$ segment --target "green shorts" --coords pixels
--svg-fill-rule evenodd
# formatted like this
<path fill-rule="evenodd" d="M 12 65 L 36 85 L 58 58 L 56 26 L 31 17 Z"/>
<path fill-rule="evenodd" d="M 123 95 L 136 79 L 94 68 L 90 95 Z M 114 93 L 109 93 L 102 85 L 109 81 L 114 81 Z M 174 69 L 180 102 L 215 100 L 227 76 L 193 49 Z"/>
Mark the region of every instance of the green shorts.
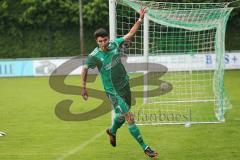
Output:
<path fill-rule="evenodd" d="M 121 113 L 123 114 L 129 112 L 129 111 L 131 107 L 131 93 L 129 84 L 126 85 L 126 86 L 121 89 L 116 92 L 118 93 L 112 93 L 106 92 L 107 96 L 109 99 L 112 105 L 115 112 L 116 113 Z"/>

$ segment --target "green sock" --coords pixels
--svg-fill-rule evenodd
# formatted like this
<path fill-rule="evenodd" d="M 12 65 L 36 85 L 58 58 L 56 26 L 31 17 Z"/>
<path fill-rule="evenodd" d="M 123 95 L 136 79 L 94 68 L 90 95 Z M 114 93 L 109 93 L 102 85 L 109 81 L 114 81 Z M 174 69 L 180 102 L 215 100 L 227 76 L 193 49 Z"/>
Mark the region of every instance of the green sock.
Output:
<path fill-rule="evenodd" d="M 144 142 L 139 130 L 137 126 L 135 125 L 137 124 L 129 124 L 128 127 L 129 130 L 132 135 L 137 141 L 141 146 L 143 150 L 145 150 L 147 146 Z"/>
<path fill-rule="evenodd" d="M 110 130 L 112 134 L 116 135 L 117 129 L 121 127 L 125 122 L 125 118 L 122 116 L 120 115 L 122 114 L 116 114 L 114 118 L 114 121 L 112 126 Z"/>

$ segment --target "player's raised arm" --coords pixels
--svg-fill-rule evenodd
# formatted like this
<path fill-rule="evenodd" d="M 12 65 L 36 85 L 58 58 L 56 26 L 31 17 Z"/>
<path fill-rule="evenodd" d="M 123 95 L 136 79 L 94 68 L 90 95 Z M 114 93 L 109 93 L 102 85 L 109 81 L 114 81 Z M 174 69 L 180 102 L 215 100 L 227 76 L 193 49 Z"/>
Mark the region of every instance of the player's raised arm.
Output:
<path fill-rule="evenodd" d="M 138 20 L 134 25 L 129 32 L 129 33 L 124 36 L 124 41 L 129 41 L 136 33 L 141 25 L 142 20 L 143 22 L 144 16 L 146 12 L 145 8 L 141 8 L 140 12 L 140 16 Z"/>
<path fill-rule="evenodd" d="M 87 100 L 88 99 L 88 95 L 86 87 L 87 77 L 88 72 L 88 68 L 84 66 L 83 65 L 81 74 L 82 76 L 82 90 L 81 94 L 84 100 Z"/>

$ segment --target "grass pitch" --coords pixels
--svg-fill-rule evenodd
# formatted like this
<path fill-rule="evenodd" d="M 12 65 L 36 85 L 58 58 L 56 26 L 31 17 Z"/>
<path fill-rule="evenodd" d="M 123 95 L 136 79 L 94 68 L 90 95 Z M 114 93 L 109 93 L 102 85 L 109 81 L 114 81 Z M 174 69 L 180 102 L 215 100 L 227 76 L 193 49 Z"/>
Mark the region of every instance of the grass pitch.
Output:
<path fill-rule="evenodd" d="M 0 78 L 0 88 L 1 92 L 0 105 L 0 131 L 4 131 L 7 135 L 0 138 L 0 159 L 3 160 L 113 160 L 143 160 L 147 159 L 142 150 L 128 132 L 127 125 L 123 126 L 118 132 L 117 137 L 117 147 L 113 148 L 109 145 L 108 138 L 104 132 L 107 127 L 110 126 L 110 113 L 90 121 L 78 122 L 74 122 L 62 121 L 55 115 L 54 110 L 57 103 L 64 99 L 73 99 L 74 101 L 71 111 L 75 113 L 84 112 L 88 110 L 93 109 L 95 105 L 99 103 L 99 100 L 90 98 L 88 102 L 83 103 L 81 96 L 65 95 L 52 90 L 49 86 L 47 77 L 39 77 L 37 78 Z M 190 128 L 186 128 L 182 125 L 144 126 L 139 126 L 145 141 L 154 149 L 159 152 L 159 159 L 164 160 L 239 160 L 240 158 L 240 97 L 240 70 L 225 71 L 225 86 L 228 92 L 233 108 L 226 113 L 226 122 L 220 124 L 194 125 Z M 76 85 L 80 84 L 80 77 L 74 76 L 68 79 L 66 83 L 70 83 Z M 95 88 L 101 89 L 101 82 L 97 81 L 94 85 Z"/>

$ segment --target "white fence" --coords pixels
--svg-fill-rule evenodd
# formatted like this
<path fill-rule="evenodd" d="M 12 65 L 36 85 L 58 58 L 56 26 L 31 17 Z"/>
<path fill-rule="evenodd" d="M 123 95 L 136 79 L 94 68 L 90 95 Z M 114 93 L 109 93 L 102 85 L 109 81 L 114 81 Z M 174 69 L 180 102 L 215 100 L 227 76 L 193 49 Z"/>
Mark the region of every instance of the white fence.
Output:
<path fill-rule="evenodd" d="M 47 76 L 51 75 L 53 71 L 63 64 L 71 59 L 71 57 L 63 58 L 53 58 L 31 59 L 14 59 L 0 60 L 0 77 L 8 77 L 29 76 Z M 215 68 L 216 54 L 198 54 L 193 56 L 185 55 L 171 55 L 153 56 L 149 56 L 149 63 L 154 63 L 161 64 L 167 67 L 169 71 L 174 71 L 197 70 L 212 70 Z M 240 51 L 235 52 L 227 53 L 225 55 L 225 69 L 240 69 Z M 127 63 L 139 63 L 144 62 L 144 56 L 135 56 L 133 57 L 128 57 Z M 79 59 L 80 63 L 79 67 L 72 71 L 69 75 L 79 75 L 81 71 L 81 64 L 84 64 L 85 59 Z"/>

